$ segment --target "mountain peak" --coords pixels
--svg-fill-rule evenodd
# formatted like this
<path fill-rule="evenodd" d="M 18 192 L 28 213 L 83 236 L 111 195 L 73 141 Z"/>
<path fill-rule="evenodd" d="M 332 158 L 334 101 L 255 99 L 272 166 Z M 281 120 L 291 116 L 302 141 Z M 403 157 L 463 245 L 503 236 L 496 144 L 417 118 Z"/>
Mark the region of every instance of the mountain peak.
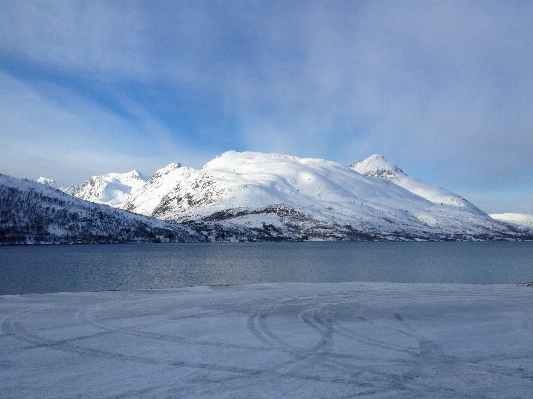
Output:
<path fill-rule="evenodd" d="M 458 207 L 467 207 L 476 212 L 483 213 L 463 198 L 440 187 L 434 186 L 407 175 L 400 168 L 386 160 L 381 154 L 375 154 L 366 158 L 351 165 L 350 168 L 366 176 L 379 179 L 383 181 L 392 183 L 401 187 L 433 203 Z"/>
<path fill-rule="evenodd" d="M 166 166 L 157 170 L 152 176 L 149 180 L 148 183 L 152 184 L 159 179 L 160 179 L 165 176 L 173 173 L 178 170 L 183 169 L 181 163 L 171 163 Z"/>
<path fill-rule="evenodd" d="M 113 174 L 120 179 L 120 177 L 132 178 L 135 179 L 146 180 L 146 176 L 145 176 L 140 172 L 137 170 L 135 169 L 131 171 L 121 174 L 119 174 L 121 173 Z"/>
<path fill-rule="evenodd" d="M 43 177 L 39 177 L 36 181 L 38 183 L 50 186 L 51 187 L 58 190 L 63 190 L 63 188 L 61 184 L 60 184 L 56 181 L 52 179 Z"/>
<path fill-rule="evenodd" d="M 385 157 L 379 154 L 374 154 L 370 156 L 351 165 L 350 168 L 358 172 L 367 176 L 377 177 L 384 178 L 390 180 L 398 175 L 406 175 L 400 168 L 386 160 Z"/>
<path fill-rule="evenodd" d="M 135 169 L 131 171 L 123 173 L 109 173 L 99 176 L 93 176 L 81 186 L 75 186 L 67 188 L 67 192 L 76 197 L 81 199 L 98 203 L 103 203 L 115 207 L 117 207 L 124 202 L 133 194 L 137 191 L 148 181 L 148 178 Z"/>
<path fill-rule="evenodd" d="M 493 219 L 456 194 L 406 175 L 402 170 L 379 154 L 374 154 L 348 167 L 327 160 L 270 153 L 228 151 L 211 160 L 198 170 L 172 163 L 160 169 L 145 183 L 137 170 L 125 173 L 111 173 L 101 176 L 94 176 L 82 186 L 69 188 L 75 197 L 116 207 L 144 215 L 171 221 L 222 222 L 229 226 L 228 237 L 235 237 L 237 229 L 250 228 L 265 232 L 272 240 L 284 237 L 288 239 L 359 239 L 374 234 L 396 237 L 399 231 L 408 231 L 408 237 L 437 238 L 441 235 L 462 237 L 469 236 L 489 237 L 496 231 L 507 234 L 512 228 Z"/>
<path fill-rule="evenodd" d="M 181 163 L 171 163 L 166 166 L 158 170 L 154 173 L 160 175 L 164 175 L 169 173 L 173 171 L 182 167 Z"/>

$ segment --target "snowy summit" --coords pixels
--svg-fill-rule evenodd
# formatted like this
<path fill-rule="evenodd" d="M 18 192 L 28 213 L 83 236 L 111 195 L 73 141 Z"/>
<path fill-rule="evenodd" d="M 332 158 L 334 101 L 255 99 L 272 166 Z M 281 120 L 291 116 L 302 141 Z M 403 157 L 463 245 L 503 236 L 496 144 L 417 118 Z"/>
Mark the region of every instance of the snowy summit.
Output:
<path fill-rule="evenodd" d="M 434 186 L 407 175 L 398 167 L 387 161 L 382 155 L 376 154 L 357 162 L 350 166 L 353 170 L 370 177 L 375 177 L 385 181 L 389 181 L 411 192 L 436 204 L 443 204 L 462 207 L 469 207 L 479 210 L 463 198 L 442 188 Z"/>
<path fill-rule="evenodd" d="M 93 176 L 86 182 L 80 186 L 72 186 L 67 189 L 70 194 L 78 198 L 92 202 L 109 205 L 114 207 L 118 207 L 128 199 L 132 195 L 142 188 L 148 180 L 148 177 L 143 175 L 134 169 L 133 171 L 125 173 L 110 173 L 100 176 Z"/>
<path fill-rule="evenodd" d="M 123 209 L 137 213 L 151 216 L 156 206 L 160 203 L 161 199 L 181 181 L 187 178 L 195 170 L 188 167 L 183 167 L 178 163 L 171 163 L 165 167 L 157 170 L 151 178 L 142 187 L 138 189 L 122 203 L 118 205 Z"/>
<path fill-rule="evenodd" d="M 365 235 L 389 237 L 434 238 L 442 234 L 447 236 L 480 237 L 492 235 L 495 231 L 504 234 L 510 233 L 508 227 L 502 225 L 459 196 L 410 177 L 380 156 L 373 156 L 348 167 L 327 160 L 295 157 L 287 155 L 229 151 L 217 157 L 198 170 L 189 169 L 168 179 L 167 183 L 162 183 L 162 175 L 152 179 L 157 183 L 157 189 L 148 184 L 129 200 L 123 207 L 130 211 L 170 221 L 199 220 L 226 222 L 254 229 L 262 229 L 268 226 L 275 230 L 273 234 L 289 237 L 307 237 L 311 239 L 356 239 Z"/>

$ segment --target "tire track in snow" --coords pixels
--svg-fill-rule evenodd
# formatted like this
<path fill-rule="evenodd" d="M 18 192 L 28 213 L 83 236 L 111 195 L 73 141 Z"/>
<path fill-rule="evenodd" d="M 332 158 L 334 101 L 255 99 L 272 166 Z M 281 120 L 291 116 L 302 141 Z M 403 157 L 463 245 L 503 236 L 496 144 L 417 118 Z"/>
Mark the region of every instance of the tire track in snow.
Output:
<path fill-rule="evenodd" d="M 48 295 L 49 304 L 28 307 L 8 315 L 1 323 L 2 336 L 25 343 L 25 350 L 44 348 L 65 352 L 81 358 L 114 360 L 119 368 L 126 363 L 163 366 L 165 370 L 188 369 L 192 371 L 183 382 L 173 381 L 154 390 L 141 388 L 122 391 L 124 396 L 168 396 L 239 397 L 254 396 L 253 384 L 262 385 L 276 383 L 297 395 L 302 390 L 328 386 L 323 396 L 336 397 L 370 396 L 385 397 L 426 397 L 429 391 L 440 397 L 484 397 L 483 391 L 473 392 L 468 386 L 480 386 L 476 378 L 518 384 L 520 388 L 533 387 L 533 370 L 530 361 L 532 350 L 525 346 L 521 352 L 492 352 L 453 355 L 450 351 L 450 343 L 442 342 L 425 319 L 426 313 L 441 320 L 449 320 L 441 311 L 446 306 L 460 316 L 450 319 L 457 323 L 473 314 L 471 310 L 490 309 L 492 315 L 502 320 L 505 311 L 516 309 L 512 315 L 520 322 L 518 334 L 524 342 L 531 339 L 531 323 L 522 321 L 531 315 L 526 297 L 505 292 L 500 296 L 477 296 L 484 291 L 473 287 L 469 293 L 462 289 L 441 290 L 435 294 L 416 291 L 394 290 L 369 292 L 367 297 L 361 297 L 358 290 L 304 296 L 281 290 L 271 297 L 269 290 L 244 302 L 237 289 L 220 290 L 213 298 L 197 300 L 192 293 L 149 293 L 150 297 L 129 295 L 116 301 L 109 301 L 110 295 L 95 296 L 96 300 L 59 305 Z M 122 336 L 137 336 L 139 345 L 176 344 L 176 356 L 170 359 L 137 351 L 135 347 L 98 346 L 100 341 L 113 335 L 122 343 Z M 191 321 L 194 328 L 204 324 L 211 329 L 205 340 L 187 334 L 187 324 Z M 235 334 L 246 338 L 231 342 L 226 330 L 218 332 L 230 314 Z M 227 359 L 242 356 L 242 350 L 259 361 L 230 364 Z M 203 359 L 184 356 L 195 348 L 211 348 Z M 86 325 L 91 334 L 71 337 Z M 18 348 L 0 348 L 4 354 L 15 353 Z M 493 328 L 509 328 L 501 322 Z M 52 316 L 52 323 L 43 322 L 47 316 Z M 478 318 L 479 322 L 488 323 L 490 319 Z M 69 337 L 55 340 L 51 337 Z M 237 292 L 230 296 L 224 292 Z"/>

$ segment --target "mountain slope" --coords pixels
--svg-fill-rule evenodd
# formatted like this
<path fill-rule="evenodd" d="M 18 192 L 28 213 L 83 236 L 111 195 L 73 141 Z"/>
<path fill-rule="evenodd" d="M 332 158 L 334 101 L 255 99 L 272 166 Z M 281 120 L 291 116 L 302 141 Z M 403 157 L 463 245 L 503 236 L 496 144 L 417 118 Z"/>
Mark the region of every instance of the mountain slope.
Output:
<path fill-rule="evenodd" d="M 84 242 L 200 241 L 196 231 L 186 226 L 169 223 L 78 199 L 47 185 L 0 175 L 0 243 L 6 244 L 25 243 L 33 243 L 74 242 L 80 240 Z"/>
<path fill-rule="evenodd" d="M 407 175 L 400 168 L 386 160 L 382 155 L 375 154 L 351 165 L 350 168 L 368 177 L 374 177 L 384 181 L 388 181 L 409 191 L 433 203 L 453 206 L 470 208 L 474 211 L 482 212 L 480 210 L 463 198 L 440 187 L 434 186 Z"/>
<path fill-rule="evenodd" d="M 399 238 L 442 239 L 501 238 L 517 234 L 513 229 L 492 219 L 466 201 L 445 190 L 419 184 L 414 189 L 412 184 L 406 186 L 427 196 L 430 200 L 398 185 L 360 174 L 353 169 L 327 160 L 298 158 L 284 155 L 229 151 L 219 156 L 181 181 L 167 193 L 149 215 L 166 220 L 180 221 L 187 220 L 225 221 L 255 229 L 270 229 L 272 234 L 285 235 L 290 234 L 311 239 L 365 239 L 372 238 L 395 239 Z M 139 212 L 139 207 L 131 207 L 132 211 Z"/>
<path fill-rule="evenodd" d="M 252 229 L 226 222 L 220 223 L 213 221 L 189 221 L 185 223 L 175 223 L 151 218 L 79 199 L 44 184 L 10 177 L 0 174 L 0 244 L 12 244 L 94 242 L 156 242 L 265 241 L 279 239 L 266 232 Z M 285 239 L 300 239 L 288 235 Z"/>
<path fill-rule="evenodd" d="M 530 232 L 533 235 L 533 215 L 529 214 L 515 213 L 504 213 L 502 214 L 490 214 L 490 217 L 499 221 L 506 223 L 515 227 L 518 229 Z"/>
<path fill-rule="evenodd" d="M 406 175 L 402 170 L 378 155 L 371 156 L 349 167 L 321 159 L 299 158 L 287 155 L 229 151 L 217 157 L 198 170 L 173 164 L 159 170 L 148 181 L 135 171 L 128 174 L 109 174 L 93 178 L 74 194 L 94 201 L 103 202 L 139 214 L 173 222 L 186 223 L 187 227 L 196 233 L 199 241 L 273 240 L 469 240 L 516 239 L 529 237 L 529 233 L 515 224 L 503 222 L 492 218 L 458 195 Z"/>
<path fill-rule="evenodd" d="M 99 176 L 93 176 L 86 182 L 80 186 L 70 186 L 65 191 L 73 196 L 84 200 L 107 205 L 114 207 L 118 207 L 122 204 L 132 195 L 141 189 L 149 178 L 134 170 L 126 173 L 110 173 Z"/>
<path fill-rule="evenodd" d="M 52 179 L 43 177 L 39 177 L 36 181 L 38 183 L 42 184 L 47 185 L 54 189 L 64 191 L 66 190 L 66 188 L 56 181 Z"/>
<path fill-rule="evenodd" d="M 167 166 L 156 171 L 149 181 L 129 197 L 125 202 L 120 205 L 120 208 L 137 213 L 150 216 L 163 197 L 177 185 L 181 181 L 189 177 L 189 175 L 195 170 L 188 167 L 182 167 L 181 164 L 172 163 Z"/>

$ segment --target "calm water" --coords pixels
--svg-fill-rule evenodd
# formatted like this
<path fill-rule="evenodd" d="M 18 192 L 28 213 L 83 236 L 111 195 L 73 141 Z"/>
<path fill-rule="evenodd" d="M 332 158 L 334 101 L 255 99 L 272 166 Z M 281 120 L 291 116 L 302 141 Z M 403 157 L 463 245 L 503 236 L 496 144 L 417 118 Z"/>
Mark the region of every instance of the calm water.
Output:
<path fill-rule="evenodd" d="M 370 242 L 366 243 L 263 243 L 155 244 L 38 246 L 18 246 L 0 247 L 0 294 L 10 294 L 81 291 L 124 290 L 177 287 L 201 285 L 226 285 L 271 282 L 345 282 L 349 281 L 404 282 L 495 283 L 521 283 L 533 281 L 533 242 L 493 242 L 467 243 L 460 242 L 390 243 Z"/>

